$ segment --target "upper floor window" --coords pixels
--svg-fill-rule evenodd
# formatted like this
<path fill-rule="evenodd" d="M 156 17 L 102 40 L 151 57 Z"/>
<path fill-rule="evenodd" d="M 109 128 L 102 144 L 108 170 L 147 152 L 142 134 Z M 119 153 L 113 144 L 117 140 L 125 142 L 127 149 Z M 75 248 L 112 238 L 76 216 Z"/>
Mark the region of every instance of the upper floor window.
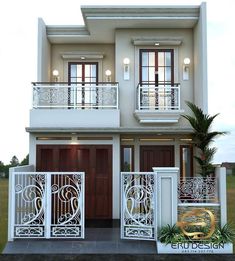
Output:
<path fill-rule="evenodd" d="M 140 52 L 140 84 L 143 85 L 152 85 L 159 86 L 170 85 L 174 84 L 174 50 L 172 49 L 141 49 Z"/>
<path fill-rule="evenodd" d="M 70 62 L 68 65 L 68 79 L 69 77 L 68 81 L 70 84 L 75 83 L 97 83 L 98 81 L 98 63 L 94 62 Z"/>
<path fill-rule="evenodd" d="M 68 67 L 68 81 L 70 85 L 74 86 L 74 88 L 70 88 L 68 92 L 68 102 L 70 107 L 75 106 L 83 109 L 98 108 L 99 106 L 99 95 L 97 87 L 98 81 L 98 63 L 94 62 L 69 62 Z"/>

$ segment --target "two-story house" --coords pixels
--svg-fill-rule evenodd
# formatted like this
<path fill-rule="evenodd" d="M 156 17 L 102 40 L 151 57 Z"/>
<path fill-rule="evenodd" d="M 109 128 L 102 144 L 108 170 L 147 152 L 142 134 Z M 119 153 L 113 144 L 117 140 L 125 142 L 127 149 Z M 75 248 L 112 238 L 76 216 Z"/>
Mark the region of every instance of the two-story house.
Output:
<path fill-rule="evenodd" d="M 46 25 L 41 18 L 38 24 L 38 79 L 33 84 L 33 107 L 30 112 L 30 125 L 27 129 L 30 137 L 29 161 L 37 171 L 85 171 L 85 214 L 87 219 L 118 219 L 120 215 L 120 171 L 152 171 L 152 167 L 179 167 L 182 176 L 193 176 L 193 162 L 191 140 L 192 129 L 181 115 L 190 112 L 184 101 L 190 101 L 207 111 L 207 69 L 206 6 L 204 2 L 199 6 L 81 6 L 85 26 L 57 26 Z"/>

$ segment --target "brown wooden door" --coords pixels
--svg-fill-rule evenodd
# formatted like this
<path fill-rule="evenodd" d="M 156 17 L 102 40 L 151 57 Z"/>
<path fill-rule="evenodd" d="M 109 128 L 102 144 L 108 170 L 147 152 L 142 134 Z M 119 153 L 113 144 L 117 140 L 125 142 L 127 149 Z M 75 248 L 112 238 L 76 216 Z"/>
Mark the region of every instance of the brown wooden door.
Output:
<path fill-rule="evenodd" d="M 79 171 L 85 171 L 85 178 L 86 182 L 85 187 L 85 199 L 86 219 L 112 219 L 112 146 L 108 145 L 81 145 L 77 147 L 77 162 Z"/>
<path fill-rule="evenodd" d="M 152 167 L 174 167 L 174 146 L 167 146 L 163 145 L 165 146 L 140 146 L 140 171 L 147 171 L 145 172 L 151 171 L 152 173 Z"/>
<path fill-rule="evenodd" d="M 36 167 L 37 171 L 80 171 L 85 172 L 85 214 L 87 219 L 112 219 L 112 146 L 110 145 L 37 145 L 37 160 Z"/>

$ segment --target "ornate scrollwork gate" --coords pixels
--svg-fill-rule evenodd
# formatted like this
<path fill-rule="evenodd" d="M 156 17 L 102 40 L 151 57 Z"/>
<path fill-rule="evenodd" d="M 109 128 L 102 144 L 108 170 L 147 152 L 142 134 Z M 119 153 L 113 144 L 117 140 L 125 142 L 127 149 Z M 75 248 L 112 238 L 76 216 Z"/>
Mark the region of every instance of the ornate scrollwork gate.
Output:
<path fill-rule="evenodd" d="M 61 172 L 57 173 L 53 172 L 13 172 L 13 181 L 12 183 L 14 194 L 12 205 L 12 214 L 14 227 L 12 233 L 12 238 L 84 238 L 84 173 L 78 172 Z"/>
<path fill-rule="evenodd" d="M 121 186 L 122 190 L 121 195 L 121 238 L 126 239 L 133 239 L 152 240 L 156 240 L 156 197 L 155 189 L 156 183 L 156 179 L 154 173 L 140 172 L 122 172 L 121 175 Z"/>

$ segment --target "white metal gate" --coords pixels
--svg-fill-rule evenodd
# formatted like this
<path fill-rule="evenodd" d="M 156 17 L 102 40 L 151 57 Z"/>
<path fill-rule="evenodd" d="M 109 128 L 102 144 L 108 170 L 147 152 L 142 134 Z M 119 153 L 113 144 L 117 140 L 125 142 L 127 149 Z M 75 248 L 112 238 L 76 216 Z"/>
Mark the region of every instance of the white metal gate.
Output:
<path fill-rule="evenodd" d="M 12 238 L 84 238 L 84 172 L 12 172 L 12 190 L 11 214 L 13 218 L 12 221 L 13 224 L 11 234 Z"/>
<path fill-rule="evenodd" d="M 126 239 L 133 239 L 152 240 L 156 239 L 156 194 L 156 178 L 153 172 L 122 172 L 121 175 L 121 232 L 121 238 Z"/>

